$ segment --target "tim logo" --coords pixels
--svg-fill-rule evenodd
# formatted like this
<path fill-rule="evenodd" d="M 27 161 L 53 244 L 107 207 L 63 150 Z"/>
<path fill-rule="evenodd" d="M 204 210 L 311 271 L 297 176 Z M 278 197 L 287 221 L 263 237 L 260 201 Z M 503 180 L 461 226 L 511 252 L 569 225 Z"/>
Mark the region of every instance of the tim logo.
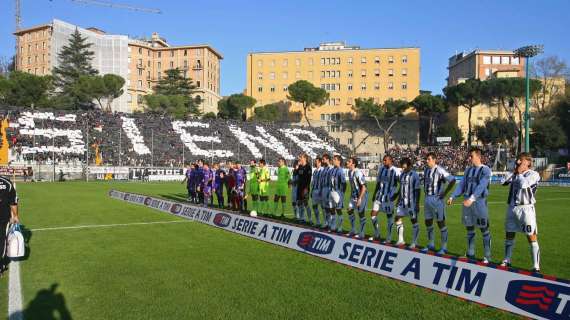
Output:
<path fill-rule="evenodd" d="M 213 223 L 217 226 L 222 227 L 226 227 L 230 224 L 231 220 L 231 216 L 227 214 L 223 213 L 217 213 L 214 218 Z"/>
<path fill-rule="evenodd" d="M 302 232 L 299 236 L 297 243 L 299 247 L 309 252 L 317 254 L 330 254 L 334 247 L 335 240 L 328 236 L 323 234 L 312 232 Z"/>
<path fill-rule="evenodd" d="M 180 213 L 182 209 L 182 205 L 174 203 L 171 207 L 171 213 L 175 214 L 179 214 Z"/>
<path fill-rule="evenodd" d="M 144 204 L 145 206 L 149 206 L 151 204 L 152 200 L 152 198 L 148 197 L 147 196 L 144 200 Z"/>
<path fill-rule="evenodd" d="M 128 200 L 129 194 L 127 193 L 125 193 L 123 197 L 123 200 Z"/>
<path fill-rule="evenodd" d="M 567 303 L 570 301 L 570 287 L 543 282 L 536 281 L 514 280 L 509 283 L 505 299 L 511 304 L 523 310 L 538 316 L 550 319 L 568 319 L 570 316 L 570 304 Z"/>

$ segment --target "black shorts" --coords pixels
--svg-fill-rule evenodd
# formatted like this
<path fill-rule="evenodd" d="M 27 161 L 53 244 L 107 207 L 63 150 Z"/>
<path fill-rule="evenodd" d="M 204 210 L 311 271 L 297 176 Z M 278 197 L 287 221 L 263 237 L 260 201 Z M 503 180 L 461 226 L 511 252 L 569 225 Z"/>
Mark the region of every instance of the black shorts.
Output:
<path fill-rule="evenodd" d="M 8 264 L 8 260 L 6 256 L 5 257 L 7 241 L 6 229 L 9 223 L 9 221 L 0 221 L 0 270 L 3 270 L 6 265 Z"/>
<path fill-rule="evenodd" d="M 297 202 L 308 202 L 309 198 L 309 188 L 307 187 L 298 187 L 297 190 L 297 196 L 296 198 Z M 307 192 L 303 192 L 306 188 Z"/>

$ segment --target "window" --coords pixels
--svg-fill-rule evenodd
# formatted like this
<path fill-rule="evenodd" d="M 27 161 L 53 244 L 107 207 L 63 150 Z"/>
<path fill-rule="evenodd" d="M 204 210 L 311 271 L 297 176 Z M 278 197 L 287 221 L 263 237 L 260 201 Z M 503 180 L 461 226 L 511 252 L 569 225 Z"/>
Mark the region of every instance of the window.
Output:
<path fill-rule="evenodd" d="M 284 79 L 288 79 L 288 72 L 283 72 L 282 75 L 283 80 Z"/>
<path fill-rule="evenodd" d="M 408 62 L 408 58 L 407 55 L 403 55 L 401 59 L 402 61 L 402 63 L 407 63 Z"/>
<path fill-rule="evenodd" d="M 353 84 L 351 83 L 350 82 L 347 86 L 347 90 L 350 91 L 354 90 L 353 89 Z"/>
<path fill-rule="evenodd" d="M 491 74 L 491 69 L 489 68 L 485 68 L 485 76 L 489 77 Z"/>
<path fill-rule="evenodd" d="M 313 58 L 309 58 L 308 62 L 310 63 L 308 64 L 312 66 L 314 63 L 314 62 Z"/>
<path fill-rule="evenodd" d="M 389 64 L 393 64 L 394 63 L 394 59 L 393 56 L 389 56 L 388 58 L 388 62 Z"/>
<path fill-rule="evenodd" d="M 376 64 L 380 64 L 380 57 L 378 56 L 377 55 L 374 59 L 374 63 Z"/>
<path fill-rule="evenodd" d="M 297 58 L 296 60 L 295 58 L 295 62 L 296 66 L 300 66 L 301 64 L 301 60 Z"/>
<path fill-rule="evenodd" d="M 352 138 L 348 138 L 348 144 L 351 145 L 353 144 L 353 139 Z"/>
<path fill-rule="evenodd" d="M 339 78 L 340 78 L 340 71 L 336 71 L 336 77 Z"/>
<path fill-rule="evenodd" d="M 353 72 L 354 71 L 350 70 L 347 72 L 347 76 L 350 78 L 354 77 L 353 76 Z"/>
<path fill-rule="evenodd" d="M 483 56 L 483 64 L 491 64 L 491 57 L 489 56 Z"/>
<path fill-rule="evenodd" d="M 406 90 L 407 90 L 407 83 L 405 82 L 404 81 L 401 85 L 401 89 Z"/>
<path fill-rule="evenodd" d="M 350 64 L 352 64 L 353 63 L 353 59 L 354 58 L 350 57 L 347 59 L 347 63 Z"/>
<path fill-rule="evenodd" d="M 173 69 L 174 67 L 174 62 L 172 61 L 170 61 L 170 68 Z"/>
<path fill-rule="evenodd" d="M 348 97 L 347 102 L 348 105 L 352 105 L 354 101 L 354 99 L 352 97 Z"/>
<path fill-rule="evenodd" d="M 288 86 L 286 85 L 283 86 L 283 91 L 286 92 L 288 91 Z"/>
<path fill-rule="evenodd" d="M 325 121 L 325 114 L 321 114 L 320 117 L 322 121 Z"/>
<path fill-rule="evenodd" d="M 143 104 L 143 95 L 137 95 L 137 104 Z"/>
<path fill-rule="evenodd" d="M 374 82 L 374 90 L 379 90 L 380 89 L 380 85 L 377 81 L 375 84 Z"/>
<path fill-rule="evenodd" d="M 330 84 L 325 84 L 325 90 L 329 91 L 331 89 Z"/>
<path fill-rule="evenodd" d="M 321 58 L 321 65 L 325 65 L 326 59 L 325 58 Z"/>
<path fill-rule="evenodd" d="M 197 87 L 201 87 L 201 81 L 197 80 L 199 81 L 196 81 L 196 85 Z"/>
<path fill-rule="evenodd" d="M 150 67 L 151 65 L 151 61 L 149 61 L 151 60 L 147 61 L 147 66 Z"/>
<path fill-rule="evenodd" d="M 366 63 L 366 57 L 361 57 L 361 63 L 364 64 Z"/>
<path fill-rule="evenodd" d="M 142 87 L 142 80 L 138 80 L 137 86 L 140 90 Z"/>
<path fill-rule="evenodd" d="M 259 91 L 257 92 L 263 92 L 263 90 L 262 86 L 258 86 L 257 90 Z"/>
<path fill-rule="evenodd" d="M 514 65 L 518 65 L 519 63 L 519 57 L 512 57 L 511 60 L 511 64 Z"/>
<path fill-rule="evenodd" d="M 44 41 L 42 44 L 42 48 L 45 49 L 46 48 L 46 44 Z"/>
<path fill-rule="evenodd" d="M 366 90 L 366 83 L 361 83 L 361 90 L 364 91 Z"/>
<path fill-rule="evenodd" d="M 263 65 L 263 61 L 261 60 L 257 60 L 257 63 L 258 67 L 262 67 Z"/>
<path fill-rule="evenodd" d="M 158 54 L 158 58 L 161 58 L 161 53 L 159 50 Z"/>
<path fill-rule="evenodd" d="M 263 75 L 260 71 L 257 76 L 258 80 L 263 80 Z"/>
<path fill-rule="evenodd" d="M 161 62 L 158 62 L 157 65 L 157 67 L 160 71 L 161 67 Z"/>
<path fill-rule="evenodd" d="M 308 74 L 308 78 L 311 79 L 313 78 L 313 71 L 309 71 Z"/>
<path fill-rule="evenodd" d="M 364 77 L 362 78 L 366 77 L 366 71 L 367 70 L 363 69 L 361 71 L 361 77 Z"/>
<path fill-rule="evenodd" d="M 149 71 L 147 71 L 147 78 L 150 78 L 151 76 L 151 72 Z"/>
<path fill-rule="evenodd" d="M 340 57 L 336 58 L 336 64 L 340 64 L 341 62 Z"/>
<path fill-rule="evenodd" d="M 295 74 L 295 78 L 297 79 L 301 78 L 301 74 L 298 70 Z"/>
<path fill-rule="evenodd" d="M 326 72 L 325 71 L 321 71 L 321 78 L 325 78 L 326 74 Z"/>
<path fill-rule="evenodd" d="M 380 69 L 375 69 L 374 72 L 374 76 L 376 77 L 380 77 Z"/>
<path fill-rule="evenodd" d="M 393 75 L 394 77 L 394 70 L 393 69 L 389 69 L 388 72 L 388 76 L 392 77 Z"/>
<path fill-rule="evenodd" d="M 330 59 L 331 58 L 326 58 L 326 64 L 329 65 L 331 64 Z"/>
<path fill-rule="evenodd" d="M 171 51 L 170 54 L 171 57 L 174 57 L 174 51 Z"/>
<path fill-rule="evenodd" d="M 270 65 L 272 67 L 276 66 L 275 65 L 275 60 L 271 60 Z"/>
<path fill-rule="evenodd" d="M 187 50 L 184 50 L 183 55 L 186 56 L 187 56 Z"/>
<path fill-rule="evenodd" d="M 188 61 L 186 60 L 184 60 L 183 64 L 184 68 L 188 68 Z"/>
<path fill-rule="evenodd" d="M 139 68 L 138 71 L 138 76 L 142 76 L 142 69 Z"/>
<path fill-rule="evenodd" d="M 326 71 L 326 78 L 330 78 L 331 76 L 331 72 L 330 71 Z"/>
<path fill-rule="evenodd" d="M 498 56 L 493 56 L 492 59 L 492 64 L 500 64 L 500 57 Z"/>
<path fill-rule="evenodd" d="M 508 66 L 509 62 L 509 57 L 505 56 L 501 57 L 501 64 L 507 64 Z"/>
<path fill-rule="evenodd" d="M 269 77 L 270 80 L 275 80 L 275 72 L 270 72 Z"/>
<path fill-rule="evenodd" d="M 138 48 L 138 53 L 141 54 L 142 54 L 142 48 Z"/>
<path fill-rule="evenodd" d="M 394 88 L 393 82 L 389 82 L 388 84 L 388 88 L 389 90 L 393 90 Z"/>
<path fill-rule="evenodd" d="M 275 92 L 275 86 L 273 85 L 271 85 L 270 90 L 270 92 Z"/>
<path fill-rule="evenodd" d="M 401 75 L 405 77 L 407 76 L 407 69 L 405 68 L 401 70 Z"/>
<path fill-rule="evenodd" d="M 159 70 L 158 75 L 157 77 L 159 81 L 161 78 L 161 73 Z"/>
<path fill-rule="evenodd" d="M 288 67 L 288 59 L 284 59 L 282 63 L 282 65 L 286 67 L 287 65 Z"/>

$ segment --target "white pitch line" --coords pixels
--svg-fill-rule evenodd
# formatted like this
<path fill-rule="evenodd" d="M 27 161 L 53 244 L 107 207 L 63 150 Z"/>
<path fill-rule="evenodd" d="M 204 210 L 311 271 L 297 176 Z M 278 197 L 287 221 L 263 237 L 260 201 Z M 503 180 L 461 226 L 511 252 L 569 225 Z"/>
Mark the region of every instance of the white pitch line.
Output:
<path fill-rule="evenodd" d="M 61 230 L 74 229 L 100 228 L 125 226 L 142 225 L 163 224 L 178 223 L 193 222 L 190 220 L 176 220 L 174 221 L 165 221 L 143 222 L 132 223 L 114 224 L 88 225 L 69 226 L 55 227 L 51 227 L 31 229 L 32 232 L 41 231 Z"/>
<path fill-rule="evenodd" d="M 11 261 L 9 268 L 9 274 L 8 303 L 8 320 L 23 320 L 22 303 L 22 294 L 21 289 L 20 274 L 19 261 Z"/>

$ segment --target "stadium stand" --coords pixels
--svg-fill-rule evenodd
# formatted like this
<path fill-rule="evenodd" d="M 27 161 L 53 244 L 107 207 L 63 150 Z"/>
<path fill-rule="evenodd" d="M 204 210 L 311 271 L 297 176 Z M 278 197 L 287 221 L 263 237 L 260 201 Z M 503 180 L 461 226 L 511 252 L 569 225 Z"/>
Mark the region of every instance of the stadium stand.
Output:
<path fill-rule="evenodd" d="M 127 114 L 117 113 L 105 113 L 98 110 L 82 111 L 53 111 L 16 108 L 6 108 L 0 111 L 0 117 L 9 119 L 9 127 L 7 133 L 12 162 L 25 164 L 37 161 L 41 163 L 60 163 L 77 164 L 85 161 L 86 149 L 89 148 L 89 162 L 94 163 L 99 155 L 104 165 L 147 166 L 181 166 L 185 162 L 194 161 L 201 158 L 210 159 L 213 153 L 215 162 L 230 159 L 245 161 L 254 158 L 266 158 L 269 163 L 276 163 L 277 159 L 282 156 L 290 160 L 296 155 L 302 152 L 314 153 L 313 149 L 349 155 L 349 150 L 332 139 L 325 130 L 319 128 L 297 127 L 283 123 L 268 123 L 221 120 L 204 120 L 178 121 L 166 116 L 144 113 Z"/>

